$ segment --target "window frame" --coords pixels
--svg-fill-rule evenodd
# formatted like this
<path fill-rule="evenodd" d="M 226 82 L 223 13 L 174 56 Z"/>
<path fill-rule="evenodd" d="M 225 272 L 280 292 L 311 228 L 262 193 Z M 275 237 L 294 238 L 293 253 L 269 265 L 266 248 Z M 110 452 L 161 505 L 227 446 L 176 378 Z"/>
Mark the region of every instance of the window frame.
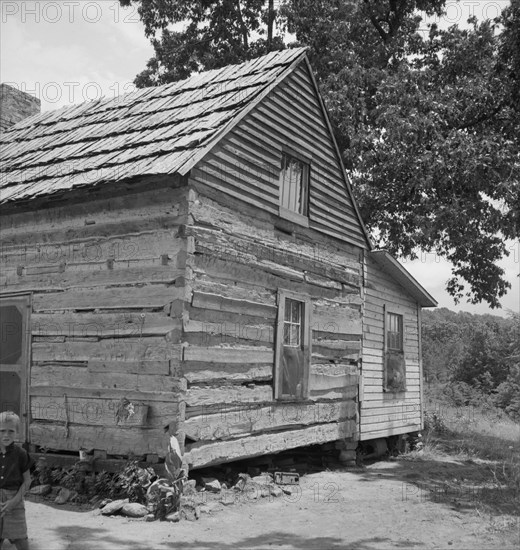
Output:
<path fill-rule="evenodd" d="M 385 305 L 383 309 L 384 321 L 384 333 L 383 337 L 384 341 L 383 358 L 383 391 L 386 393 L 402 393 L 406 391 L 406 365 L 404 345 L 405 343 L 405 318 L 404 313 L 389 309 Z M 391 347 L 389 334 L 391 326 L 390 320 L 392 317 L 396 319 L 399 331 L 392 331 L 392 333 L 399 335 L 399 347 Z M 390 361 L 394 365 L 397 360 L 401 373 L 403 379 L 397 382 L 394 373 L 396 368 L 395 365 L 390 373 Z"/>
<path fill-rule="evenodd" d="M 294 150 L 284 146 L 282 152 L 280 163 L 279 184 L 279 214 L 281 218 L 309 227 L 309 213 L 310 191 L 311 170 L 312 158 L 301 154 Z M 284 174 L 283 167 L 285 158 L 293 159 L 303 164 L 303 189 L 302 193 L 304 201 L 304 206 L 303 213 L 290 209 L 282 205 L 284 182 Z"/>
<path fill-rule="evenodd" d="M 387 346 L 388 351 L 400 352 L 404 352 L 404 316 L 401 314 L 395 313 L 391 311 L 386 312 L 387 318 L 387 326 L 386 330 Z M 391 330 L 391 317 L 397 322 L 397 331 Z M 396 347 L 392 346 L 390 340 L 390 334 L 394 335 L 392 339 L 398 340 L 398 346 Z"/>
<path fill-rule="evenodd" d="M 274 396 L 276 400 L 296 401 L 307 400 L 309 396 L 309 386 L 311 351 L 311 310 L 312 304 L 309 296 L 282 289 L 278 290 L 278 310 L 275 349 Z M 302 388 L 301 396 L 286 394 L 282 394 L 283 382 L 282 358 L 283 358 L 285 320 L 286 300 L 300 301 L 303 305 L 303 312 L 301 320 L 302 332 L 302 341 L 301 348 L 303 352 L 303 365 Z"/>

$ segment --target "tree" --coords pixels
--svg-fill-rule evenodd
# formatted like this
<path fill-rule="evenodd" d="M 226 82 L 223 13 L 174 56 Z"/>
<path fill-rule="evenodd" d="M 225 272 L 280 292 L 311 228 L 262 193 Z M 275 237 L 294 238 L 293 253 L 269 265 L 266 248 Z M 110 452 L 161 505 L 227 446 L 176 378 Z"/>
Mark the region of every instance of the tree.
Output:
<path fill-rule="evenodd" d="M 137 76 L 135 82 L 138 87 L 154 86 L 187 78 L 192 72 L 217 68 L 236 63 L 262 55 L 273 49 L 280 49 L 284 47 L 281 37 L 273 37 L 273 27 L 275 23 L 276 13 L 273 0 L 266 2 L 262 0 L 198 0 L 194 1 L 174 0 L 119 0 L 122 7 L 134 3 L 138 5 L 138 12 L 145 27 L 145 35 L 150 38 L 156 54 L 148 61 L 146 69 Z"/>
<path fill-rule="evenodd" d="M 278 3 L 253 0 L 196 1 L 154 0 L 120 0 L 122 4 L 137 2 L 147 35 L 151 37 L 156 54 L 136 80 L 137 85 L 157 84 L 186 77 L 194 70 L 215 68 L 285 46 L 282 39 L 286 30 L 296 36 L 297 44 L 306 45 L 333 124 L 333 128 L 363 216 L 376 244 L 402 257 L 414 257 L 418 250 L 434 252 L 454 266 L 446 288 L 457 301 L 465 296 L 473 303 L 485 301 L 497 308 L 509 286 L 496 262 L 508 253 L 503 239 L 520 237 L 520 157 L 519 148 L 520 108 L 520 0 L 514 0 L 498 21 L 478 23 L 474 18 L 467 30 L 454 26 L 444 31 L 432 24 L 428 33 L 421 32 L 421 13 L 441 15 L 446 0 L 286 0 Z M 168 26 L 186 20 L 185 30 L 175 31 Z"/>

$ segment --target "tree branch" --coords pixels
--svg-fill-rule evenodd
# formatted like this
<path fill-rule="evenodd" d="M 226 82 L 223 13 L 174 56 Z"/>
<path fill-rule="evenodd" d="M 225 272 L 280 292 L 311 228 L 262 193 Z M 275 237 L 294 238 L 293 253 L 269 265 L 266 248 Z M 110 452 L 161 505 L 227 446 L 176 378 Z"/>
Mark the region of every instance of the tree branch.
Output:
<path fill-rule="evenodd" d="M 248 33 L 247 28 L 244 22 L 240 5 L 240 0 L 236 0 L 236 5 L 239 21 L 243 39 L 243 40 L 244 47 L 247 51 L 249 47 L 248 44 Z"/>
<path fill-rule="evenodd" d="M 269 0 L 268 5 L 268 36 L 267 41 L 269 51 L 271 48 L 273 35 L 274 13 L 274 0 Z"/>
<path fill-rule="evenodd" d="M 502 100 L 497 107 L 490 112 L 491 113 L 486 113 L 476 118 L 471 121 L 458 126 L 454 129 L 461 130 L 467 129 L 480 123 L 490 119 L 496 116 L 505 105 L 505 100 Z"/>
<path fill-rule="evenodd" d="M 386 42 L 388 37 L 387 33 L 386 32 L 383 28 L 374 14 L 371 9 L 370 2 L 370 0 L 364 0 L 365 5 L 368 7 L 369 18 L 371 22 L 380 35 L 384 42 Z"/>

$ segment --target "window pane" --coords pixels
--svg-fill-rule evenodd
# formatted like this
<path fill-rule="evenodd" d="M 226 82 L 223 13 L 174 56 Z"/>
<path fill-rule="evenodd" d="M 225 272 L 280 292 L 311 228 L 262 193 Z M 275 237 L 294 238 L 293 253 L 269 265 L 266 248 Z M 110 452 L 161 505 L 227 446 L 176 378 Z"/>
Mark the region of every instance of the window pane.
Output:
<path fill-rule="evenodd" d="M 301 397 L 303 388 L 304 360 L 303 352 L 300 348 L 284 347 L 282 359 L 282 395 L 287 395 Z"/>
<path fill-rule="evenodd" d="M 301 214 L 306 215 L 307 211 L 306 201 L 308 181 L 308 166 L 303 162 L 288 155 L 283 155 L 282 162 L 280 180 L 280 202 L 281 206 L 287 209 Z"/>
<path fill-rule="evenodd" d="M 284 345 L 290 345 L 290 324 L 286 323 L 284 323 L 284 334 L 283 339 Z"/>
<path fill-rule="evenodd" d="M 300 326 L 298 325 L 291 325 L 291 345 L 294 346 L 300 346 L 301 342 L 300 341 Z"/>
<path fill-rule="evenodd" d="M 300 212 L 300 201 L 302 181 L 302 163 L 293 159 L 292 163 L 291 178 L 291 194 L 290 209 L 296 212 Z"/>
<path fill-rule="evenodd" d="M 292 300 L 291 300 L 287 298 L 285 299 L 285 303 L 284 320 L 287 321 L 291 321 L 292 319 Z"/>
<path fill-rule="evenodd" d="M 0 308 L 0 364 L 16 364 L 22 355 L 22 315 L 16 306 L 5 306 Z"/>
<path fill-rule="evenodd" d="M 301 314 L 302 302 L 300 302 L 292 300 L 292 319 L 291 319 L 293 323 L 301 323 Z"/>
<path fill-rule="evenodd" d="M 406 371 L 404 355 L 402 353 L 398 353 L 394 351 L 387 352 L 385 367 L 385 389 L 388 391 L 393 391 L 397 392 L 406 390 Z"/>
<path fill-rule="evenodd" d="M 400 315 L 389 313 L 387 316 L 387 343 L 388 349 L 390 349 L 402 351 L 403 347 L 403 319 L 402 315 Z"/>

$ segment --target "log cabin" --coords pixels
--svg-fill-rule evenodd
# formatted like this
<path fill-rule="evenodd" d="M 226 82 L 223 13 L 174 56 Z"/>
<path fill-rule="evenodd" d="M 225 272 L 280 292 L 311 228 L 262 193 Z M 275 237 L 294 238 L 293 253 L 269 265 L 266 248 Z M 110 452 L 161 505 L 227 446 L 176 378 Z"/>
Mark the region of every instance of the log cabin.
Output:
<path fill-rule="evenodd" d="M 351 454 L 360 441 L 381 440 L 420 430 L 423 426 L 420 336 L 421 308 L 437 305 L 425 289 L 387 252 L 374 250 L 358 210 L 305 49 L 287 49 L 238 65 L 193 75 L 184 81 L 26 117 L 2 132 L 0 182 L 1 240 L 0 307 L 1 333 L 1 409 L 18 411 L 22 419 L 21 440 L 36 450 L 59 453 L 96 452 L 109 457 L 164 457 L 168 433 L 177 435 L 191 469 L 313 444 L 337 442 Z M 22 93 L 2 88 L 3 95 Z"/>

